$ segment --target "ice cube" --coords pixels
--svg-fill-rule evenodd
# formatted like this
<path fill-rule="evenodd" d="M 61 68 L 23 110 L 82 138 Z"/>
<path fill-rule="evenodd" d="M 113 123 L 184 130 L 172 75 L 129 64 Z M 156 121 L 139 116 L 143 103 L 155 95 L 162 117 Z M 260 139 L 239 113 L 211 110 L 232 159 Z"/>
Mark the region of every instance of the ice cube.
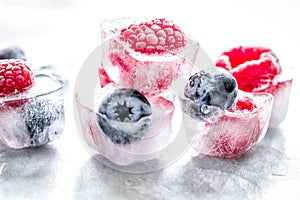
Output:
<path fill-rule="evenodd" d="M 129 18 L 121 18 L 117 19 L 103 20 L 101 23 L 101 37 L 102 41 L 109 39 L 116 36 L 116 35 L 120 33 L 120 32 L 124 27 L 128 27 L 129 25 L 133 23 L 137 23 L 137 21 Z"/>
<path fill-rule="evenodd" d="M 178 130 L 173 130 L 172 125 L 174 119 L 173 116 L 174 112 L 179 112 L 180 107 L 177 104 L 177 111 L 176 111 L 173 99 L 167 99 L 163 97 L 158 97 L 148 98 L 151 105 L 152 114 L 151 115 L 151 122 L 147 130 L 139 140 L 124 144 L 113 142 L 104 132 L 104 131 L 99 124 L 97 116 L 98 106 L 103 99 L 114 86 L 109 87 L 107 86 L 103 88 L 96 87 L 95 98 L 95 108 L 91 109 L 84 105 L 82 103 L 78 96 L 76 96 L 76 101 L 79 114 L 84 142 L 89 150 L 105 163 L 107 163 L 107 160 L 120 166 L 125 166 L 137 162 L 141 162 L 153 159 L 171 143 L 176 138 Z"/>
<path fill-rule="evenodd" d="M 121 42 L 116 40 L 114 42 L 115 44 L 113 48 L 112 46 L 110 58 L 112 65 L 116 66 L 120 69 L 118 70 L 120 79 L 117 81 L 125 87 L 128 87 L 136 89 L 140 91 L 144 94 L 148 96 L 155 95 L 159 94 L 167 89 L 172 83 L 175 80 L 180 76 L 184 76 L 185 74 L 189 74 L 192 70 L 192 66 L 193 58 L 197 52 L 198 44 L 190 39 L 187 47 L 177 54 L 173 55 L 157 56 L 159 55 L 151 56 L 145 56 L 127 49 L 123 46 Z"/>
<path fill-rule="evenodd" d="M 62 85 L 50 76 L 43 74 L 35 75 L 35 85 L 27 91 L 13 96 L 7 96 L 1 99 L 0 106 L 0 138 L 3 143 L 12 148 L 20 148 L 40 146 L 52 141 L 60 135 L 64 128 L 64 94 Z"/>
<path fill-rule="evenodd" d="M 187 110 L 183 110 L 183 118 L 186 129 L 189 142 L 194 149 L 201 154 L 218 157 L 227 158 L 236 158 L 245 154 L 248 150 L 262 139 L 266 133 L 269 121 L 273 102 L 273 96 L 267 93 L 263 93 L 252 95 L 239 91 L 236 101 L 228 111 L 226 110 L 220 115 L 216 116 L 212 115 L 213 119 L 196 118 Z M 249 101 L 250 102 L 245 101 L 245 96 Z"/>
<path fill-rule="evenodd" d="M 280 80 L 277 84 L 276 86 L 269 88 L 270 89 L 265 92 L 270 92 L 274 97 L 274 103 L 273 105 L 271 117 L 269 125 L 270 128 L 274 128 L 278 126 L 284 119 L 287 113 L 288 109 L 290 93 L 291 93 L 292 81 L 294 80 L 290 79 L 286 79 L 288 80 Z"/>
<path fill-rule="evenodd" d="M 108 52 L 103 50 L 102 60 L 110 60 L 110 65 L 105 64 L 103 67 L 107 74 L 116 82 L 124 87 L 133 88 L 148 96 L 157 95 L 164 91 L 180 76 L 189 76 L 191 72 L 199 49 L 199 43 L 186 33 L 185 35 L 185 45 L 182 47 L 163 54 L 155 53 L 150 55 L 138 52 L 129 47 L 128 44 L 120 39 L 120 32 L 123 28 L 127 28 L 130 24 L 129 22 L 133 23 L 137 23 L 136 21 L 127 19 L 118 19 L 120 20 L 105 21 L 102 25 L 102 36 L 106 39 L 107 37 L 110 41 L 108 48 Z"/>

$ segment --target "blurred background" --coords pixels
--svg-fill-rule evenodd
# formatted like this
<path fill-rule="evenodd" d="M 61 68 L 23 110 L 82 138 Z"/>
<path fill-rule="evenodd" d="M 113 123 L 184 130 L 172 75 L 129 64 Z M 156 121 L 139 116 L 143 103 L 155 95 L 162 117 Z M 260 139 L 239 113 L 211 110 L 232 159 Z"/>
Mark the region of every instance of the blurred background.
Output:
<path fill-rule="evenodd" d="M 0 0 L 0 8 L 1 16 L 0 20 L 1 28 L 0 44 L 7 43 L 14 43 L 23 47 L 27 53 L 29 59 L 35 63 L 74 63 L 74 65 L 80 65 L 91 51 L 100 43 L 100 22 L 105 19 L 128 17 L 164 17 L 172 19 L 188 33 L 198 40 L 200 44 L 214 60 L 224 50 L 237 45 L 257 45 L 271 47 L 279 57 L 283 65 L 295 66 L 298 61 L 297 57 L 300 41 L 300 31 L 299 3 L 295 0 L 271 0 L 261 1 L 257 0 L 247 1 L 227 0 L 197 1 L 190 0 L 180 1 L 168 1 L 154 0 L 148 1 L 128 0 L 124 1 L 118 0 L 103 1 L 99 0 Z"/>

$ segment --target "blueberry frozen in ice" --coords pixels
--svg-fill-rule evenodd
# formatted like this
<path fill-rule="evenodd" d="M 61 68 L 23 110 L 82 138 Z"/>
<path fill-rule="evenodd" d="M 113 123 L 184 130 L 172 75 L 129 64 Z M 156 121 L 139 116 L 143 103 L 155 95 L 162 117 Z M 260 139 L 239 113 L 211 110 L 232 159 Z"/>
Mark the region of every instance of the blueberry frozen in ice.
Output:
<path fill-rule="evenodd" d="M 183 111 L 183 117 L 184 123 L 187 133 L 187 137 L 192 147 L 198 152 L 205 155 L 224 158 L 237 158 L 242 156 L 255 145 L 262 140 L 266 133 L 270 117 L 272 105 L 273 105 L 273 95 L 266 93 L 260 93 L 254 94 L 239 91 L 235 102 L 228 110 L 224 110 L 215 120 L 203 120 L 199 118 L 192 117 L 189 113 Z"/>
<path fill-rule="evenodd" d="M 138 92 L 131 98 L 127 98 L 126 103 L 120 101 L 120 98 L 115 95 L 108 100 L 112 93 L 119 88 L 111 84 L 103 88 L 97 84 L 93 97 L 93 108 L 91 108 L 89 102 L 85 101 L 86 94 L 82 91 L 76 94 L 75 98 L 78 111 L 78 116 L 80 120 L 80 136 L 91 154 L 97 156 L 98 159 L 105 164 L 109 161 L 120 166 L 124 166 L 138 162 L 138 163 L 150 160 L 156 158 L 157 154 L 165 148 L 172 144 L 177 135 L 173 131 L 177 132 L 180 128 L 178 123 L 174 127 L 173 123 L 178 119 L 174 116 L 180 112 L 180 107 L 176 107 L 171 98 L 167 99 L 162 97 L 156 98 L 147 98 L 151 106 L 147 102 Z M 101 106 L 105 102 L 115 102 L 115 110 L 112 105 L 104 107 L 101 114 L 99 110 Z M 105 113 L 111 109 L 109 116 L 116 120 L 109 120 Z M 84 84 L 86 78 L 82 78 L 80 84 Z M 136 117 L 132 118 L 132 112 Z M 142 105 L 143 110 L 139 111 Z M 129 89 L 131 92 L 135 90 Z M 144 168 L 138 170 L 146 170 Z M 122 123 L 122 120 L 127 121 Z M 125 109 L 119 108 L 120 106 Z M 130 119 L 127 117 L 129 115 Z"/>
<path fill-rule="evenodd" d="M 15 45 L 11 45 L 9 46 L 5 46 L 1 48 L 0 49 L 0 59 L 21 59 L 25 61 L 26 61 L 26 56 L 24 50 L 20 47 Z"/>
<path fill-rule="evenodd" d="M 204 70 L 200 72 L 195 74 L 189 78 L 189 82 L 185 88 L 185 96 L 193 101 L 197 102 L 200 105 L 212 105 L 220 107 L 222 109 L 228 109 L 233 103 L 236 97 L 237 93 L 237 84 L 233 76 L 225 70 L 221 68 L 217 68 L 211 73 Z"/>
<path fill-rule="evenodd" d="M 144 95 L 137 91 L 132 89 L 126 88 L 121 88 L 115 90 L 105 98 L 99 107 L 99 112 L 97 115 L 98 122 L 104 133 L 113 143 L 120 144 L 129 144 L 136 141 L 140 140 L 147 131 L 147 129 L 150 125 L 151 121 L 151 106 L 149 102 Z"/>
<path fill-rule="evenodd" d="M 36 74 L 34 77 L 34 85 L 27 90 L 17 94 L 18 95 L 7 95 L 4 97 L 0 98 L 0 140 L 6 145 L 12 148 L 21 149 L 19 148 L 33 147 L 37 147 L 51 142 L 60 136 L 64 129 L 65 118 L 64 109 L 64 94 L 63 87 L 60 82 L 59 82 L 48 75 L 40 74 Z"/>
<path fill-rule="evenodd" d="M 227 70 L 217 67 L 213 67 L 199 72 L 190 77 L 189 81 L 184 90 L 184 94 L 181 98 L 181 103 L 183 111 L 183 119 L 187 132 L 187 137 L 192 147 L 199 153 L 212 156 L 224 158 L 236 158 L 245 154 L 248 150 L 262 139 L 266 132 L 270 117 L 270 113 L 273 103 L 273 96 L 265 93 L 253 95 L 239 90 L 235 79 Z"/>
<path fill-rule="evenodd" d="M 234 77 L 224 69 L 216 67 L 214 67 L 199 72 L 190 77 L 188 83 L 185 88 L 184 92 L 184 96 L 189 100 L 189 104 L 191 115 L 194 115 L 194 117 L 202 117 L 211 113 L 208 108 L 215 109 L 212 107 L 217 107 L 223 110 L 229 109 L 234 102 L 237 95 L 238 90 L 236 81 Z"/>
<path fill-rule="evenodd" d="M 58 123 L 64 119 L 64 108 L 62 104 L 58 104 L 52 100 L 46 99 L 41 99 L 28 104 L 22 108 L 21 115 L 28 134 L 30 137 L 32 146 L 40 146 L 45 144 L 51 141 L 54 136 L 60 134 L 56 127 L 54 128 L 55 124 L 61 125 Z"/>
<path fill-rule="evenodd" d="M 18 59 L 6 59 L 0 61 L 0 140 L 6 145 L 12 148 L 16 148 L 35 147 L 40 146 L 52 141 L 62 133 L 64 128 L 64 116 L 63 85 L 55 79 L 49 75 L 43 74 L 33 74 L 29 66 L 24 60 Z"/>
<path fill-rule="evenodd" d="M 95 155 L 101 162 L 108 163 L 112 162 L 114 167 L 129 166 L 145 162 L 155 163 L 154 169 L 159 168 L 166 163 L 168 159 L 178 154 L 181 147 L 177 147 L 176 142 L 180 133 L 181 109 L 173 87 L 178 83 L 191 75 L 193 66 L 198 54 L 199 46 L 198 42 L 184 32 L 170 20 L 157 18 L 148 20 L 146 19 L 108 20 L 106 24 L 102 24 L 102 29 L 103 42 L 100 47 L 101 52 L 96 54 L 101 55 L 101 61 L 97 65 L 100 80 L 96 85 L 93 95 L 93 100 L 84 94 L 86 87 L 78 90 L 76 94 L 76 101 L 81 125 L 80 130 L 81 135 L 91 154 Z M 118 88 L 140 91 L 137 99 L 131 97 L 124 101 L 120 97 L 108 98 Z M 137 100 L 143 95 L 147 98 L 149 102 Z M 135 37 L 144 41 L 134 41 Z M 83 79 L 80 84 L 76 81 L 79 86 L 84 84 Z M 135 112 L 140 106 L 143 110 Z M 94 90 L 94 85 L 91 85 L 90 89 Z M 146 166 L 146 171 L 152 166 Z M 144 105 L 143 109 L 139 104 Z M 129 102 L 138 102 L 133 104 Z"/>

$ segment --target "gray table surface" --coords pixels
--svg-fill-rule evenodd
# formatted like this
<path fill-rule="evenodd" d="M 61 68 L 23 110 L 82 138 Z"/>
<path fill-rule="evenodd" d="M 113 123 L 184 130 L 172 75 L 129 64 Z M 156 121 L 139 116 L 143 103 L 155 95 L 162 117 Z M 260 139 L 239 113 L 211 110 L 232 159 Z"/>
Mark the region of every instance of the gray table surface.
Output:
<path fill-rule="evenodd" d="M 66 127 L 61 139 L 40 148 L 16 150 L 8 148 L 0 144 L 0 199 L 122 199 L 284 199 L 300 199 L 300 186 L 300 138 L 298 125 L 299 99 L 297 92 L 300 88 L 296 72 L 293 85 L 288 114 L 285 120 L 278 128 L 269 130 L 262 142 L 252 149 L 244 156 L 238 159 L 220 159 L 209 157 L 192 157 L 189 152 L 167 168 L 146 174 L 131 174 L 117 171 L 103 165 L 89 155 L 81 143 L 76 131 L 74 123 L 71 103 L 66 105 Z M 105 18 L 128 16 L 124 10 L 119 8 L 118 13 L 113 14 L 94 1 L 86 5 L 78 0 L 74 1 L 64 0 L 59 3 L 55 1 L 47 0 L 42 5 L 38 0 L 24 1 L 8 1 L 0 0 L 0 14 L 5 17 L 0 19 L 1 25 L 1 43 L 10 42 L 17 43 L 25 48 L 31 61 L 37 66 L 44 64 L 57 64 L 65 67 L 57 70 L 62 72 L 69 82 L 66 98 L 67 102 L 72 102 L 72 88 L 78 68 L 91 51 L 100 43 L 99 30 L 99 21 Z M 266 45 L 273 45 L 279 52 L 285 64 L 296 66 L 297 60 L 296 50 L 300 43 L 298 36 L 300 32 L 293 27 L 297 22 L 295 2 L 291 1 L 289 5 L 276 2 L 274 9 L 268 9 L 268 17 L 264 14 L 263 9 L 269 8 L 267 3 L 262 3 L 263 8 L 256 10 L 258 17 L 263 17 L 271 25 L 279 24 L 286 29 L 279 33 L 269 34 L 267 29 L 260 31 Z M 203 26 L 206 33 L 200 32 L 187 25 L 186 29 L 191 31 L 200 38 L 205 38 L 204 45 L 214 59 L 222 49 L 247 40 L 241 37 L 225 40 L 214 34 L 219 28 L 210 28 L 209 23 L 203 22 Z M 202 17 L 210 13 L 202 8 L 204 14 L 186 11 L 187 17 Z M 247 12 L 247 5 L 232 4 L 228 9 L 237 9 Z M 182 23 L 186 22 L 180 14 L 169 11 L 168 15 L 177 19 Z M 266 24 L 259 19 L 245 17 L 246 22 L 252 20 L 261 28 Z M 227 19 L 233 19 L 234 15 L 226 16 L 227 11 L 222 11 L 222 6 L 216 10 Z M 258 43 L 264 41 L 258 38 L 254 39 L 249 38 L 248 43 L 254 42 Z M 24 16 L 31 23 L 24 23 L 18 20 Z M 215 9 L 214 4 L 207 2 L 208 10 Z M 112 2 L 104 6 L 116 9 Z M 273 41 L 280 35 L 286 39 Z M 161 16 L 163 10 L 159 10 L 154 14 Z M 215 49 L 213 41 L 219 44 L 218 50 Z M 129 5 L 131 1 L 126 4 L 120 1 L 120 6 Z M 223 30 L 227 37 L 232 34 Z M 281 13 L 278 18 L 277 11 L 281 9 Z M 277 21 L 270 20 L 269 17 L 274 17 Z M 212 19 L 210 24 L 219 20 Z M 141 15 L 143 11 L 138 11 L 137 15 Z M 233 29 L 235 24 L 229 24 Z M 238 34 L 248 31 L 243 32 L 239 29 Z M 209 37 L 216 37 L 210 41 Z M 147 11 L 145 15 L 151 14 Z"/>

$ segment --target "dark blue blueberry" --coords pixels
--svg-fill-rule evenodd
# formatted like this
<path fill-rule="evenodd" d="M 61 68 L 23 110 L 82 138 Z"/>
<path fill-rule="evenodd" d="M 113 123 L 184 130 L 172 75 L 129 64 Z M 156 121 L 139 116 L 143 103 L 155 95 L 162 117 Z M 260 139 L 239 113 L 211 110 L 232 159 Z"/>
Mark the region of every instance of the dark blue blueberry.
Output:
<path fill-rule="evenodd" d="M 54 136 L 59 134 L 63 131 L 64 115 L 64 107 L 62 103 L 57 103 L 47 99 L 41 99 L 28 104 L 22 109 L 22 113 L 21 115 L 30 138 L 32 146 L 40 146 L 45 144 L 51 141 Z"/>
<path fill-rule="evenodd" d="M 99 107 L 97 115 L 98 122 L 103 132 L 113 143 L 120 144 L 129 144 L 136 141 L 140 140 L 145 133 L 151 122 L 150 115 L 151 117 L 151 107 L 149 101 L 139 92 L 132 89 L 123 88 L 119 89 L 116 89 L 105 98 Z"/>
<path fill-rule="evenodd" d="M 229 72 L 222 68 L 216 67 L 205 70 L 195 74 L 189 78 L 189 83 L 186 85 L 184 95 L 193 102 L 191 105 L 191 109 L 194 109 L 196 113 L 201 113 L 201 109 L 202 110 L 208 106 L 215 106 L 221 108 L 222 110 L 229 109 L 234 102 L 237 95 L 238 90 L 237 83 L 235 79 Z"/>
<path fill-rule="evenodd" d="M 236 98 L 238 90 L 238 87 L 236 79 L 226 70 L 222 68 L 217 67 L 217 70 L 221 73 L 219 73 L 215 75 L 215 79 L 220 81 L 220 88 L 223 90 L 221 91 L 225 90 L 225 94 L 226 94 L 225 98 L 225 102 L 223 106 L 224 109 L 227 109 L 231 107 L 231 106 L 234 102 Z M 223 86 L 222 84 L 223 81 Z"/>
<path fill-rule="evenodd" d="M 16 46 L 6 46 L 8 47 L 1 48 L 0 51 L 0 60 L 3 59 L 21 59 L 25 61 L 26 61 L 26 57 L 24 51 L 20 47 Z"/>
<path fill-rule="evenodd" d="M 192 76 L 189 78 L 189 82 L 186 86 L 184 95 L 191 100 L 200 104 L 205 104 L 209 105 L 210 103 L 211 98 L 210 96 L 208 84 L 207 84 L 211 78 L 211 77 L 209 74 L 202 71 L 202 72 L 197 73 Z"/>

